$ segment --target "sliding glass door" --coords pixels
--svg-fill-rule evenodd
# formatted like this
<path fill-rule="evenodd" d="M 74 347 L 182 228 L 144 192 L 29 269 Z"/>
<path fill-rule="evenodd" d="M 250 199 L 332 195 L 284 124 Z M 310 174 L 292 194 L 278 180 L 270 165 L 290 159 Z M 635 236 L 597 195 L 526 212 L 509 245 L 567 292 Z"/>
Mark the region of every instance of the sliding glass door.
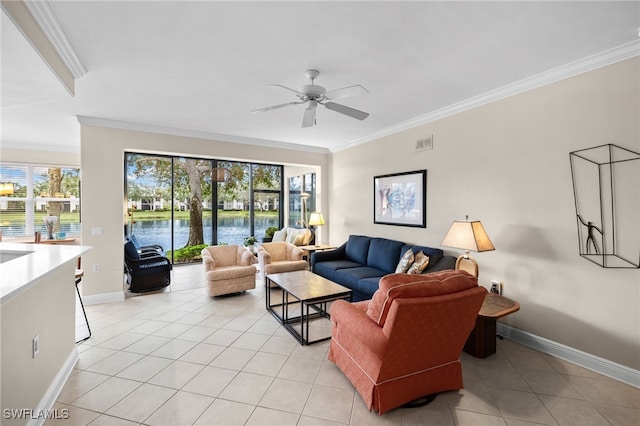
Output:
<path fill-rule="evenodd" d="M 135 235 L 141 245 L 161 244 L 168 257 L 175 263 L 197 262 L 202 246 L 213 244 L 243 244 L 244 238 L 253 235 L 260 239 L 268 227 L 273 226 L 278 228 L 282 227 L 282 166 L 219 161 L 215 160 L 133 153 L 127 153 L 125 157 L 126 182 L 125 195 L 128 213 L 125 235 Z M 216 171 L 224 168 L 226 179 L 220 180 Z"/>

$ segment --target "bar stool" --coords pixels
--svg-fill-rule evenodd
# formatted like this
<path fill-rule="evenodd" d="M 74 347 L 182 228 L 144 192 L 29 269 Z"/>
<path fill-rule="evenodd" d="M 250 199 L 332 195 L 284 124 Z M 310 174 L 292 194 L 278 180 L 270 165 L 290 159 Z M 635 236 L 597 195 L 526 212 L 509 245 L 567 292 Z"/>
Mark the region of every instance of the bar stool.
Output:
<path fill-rule="evenodd" d="M 78 258 L 77 267 L 75 270 L 75 283 L 78 300 L 80 303 L 84 317 L 88 332 L 88 336 L 79 338 L 76 331 L 76 343 L 83 342 L 91 337 L 91 332 L 88 320 L 82 299 L 79 290 L 78 286 L 82 279 L 83 275 L 83 271 L 81 267 L 81 258 Z"/>

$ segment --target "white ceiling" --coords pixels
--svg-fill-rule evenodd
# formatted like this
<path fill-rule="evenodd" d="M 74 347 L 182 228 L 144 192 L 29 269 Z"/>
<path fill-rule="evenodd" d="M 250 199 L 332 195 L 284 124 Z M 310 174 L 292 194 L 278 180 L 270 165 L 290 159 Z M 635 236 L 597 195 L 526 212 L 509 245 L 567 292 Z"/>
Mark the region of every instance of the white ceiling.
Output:
<path fill-rule="evenodd" d="M 79 151 L 79 125 L 75 116 L 90 117 L 95 122 L 205 136 L 232 141 L 271 144 L 299 144 L 307 147 L 337 150 L 421 121 L 433 113 L 503 87 L 630 43 L 637 51 L 640 22 L 640 2 L 521 2 L 363 2 L 322 1 L 318 2 L 116 1 L 54 1 L 47 3 L 87 73 L 76 80 L 75 96 L 71 98 L 3 12 L 2 25 L 2 144 L 6 147 Z M 319 107 L 316 127 L 300 128 L 305 106 L 299 105 L 254 115 L 251 110 L 296 100 L 293 93 L 267 84 L 278 83 L 296 89 L 308 83 L 303 73 L 312 67 L 321 71 L 316 83 L 330 90 L 359 83 L 368 89 L 369 95 L 342 99 L 336 102 L 371 113 L 363 122 Z"/>

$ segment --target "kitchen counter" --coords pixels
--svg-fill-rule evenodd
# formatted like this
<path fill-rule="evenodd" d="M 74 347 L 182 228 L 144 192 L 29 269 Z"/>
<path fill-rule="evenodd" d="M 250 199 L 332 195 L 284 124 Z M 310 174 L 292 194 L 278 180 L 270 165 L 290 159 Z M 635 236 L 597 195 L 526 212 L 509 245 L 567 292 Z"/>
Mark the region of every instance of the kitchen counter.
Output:
<path fill-rule="evenodd" d="M 84 253 L 90 250 L 89 246 L 67 245 L 53 245 L 6 243 L 0 243 L 0 280 L 0 303 L 4 303 L 27 289 L 46 275 L 70 261 L 74 261 Z"/>
<path fill-rule="evenodd" d="M 53 408 L 56 398 L 77 361 L 77 350 L 75 346 L 75 327 L 76 305 L 75 270 L 77 266 L 77 259 L 91 247 L 82 246 L 6 243 L 0 245 L 0 367 L 2 374 L 0 407 L 3 413 L 16 409 L 46 410 Z M 25 424 L 25 419 L 2 419 L 2 425 Z"/>

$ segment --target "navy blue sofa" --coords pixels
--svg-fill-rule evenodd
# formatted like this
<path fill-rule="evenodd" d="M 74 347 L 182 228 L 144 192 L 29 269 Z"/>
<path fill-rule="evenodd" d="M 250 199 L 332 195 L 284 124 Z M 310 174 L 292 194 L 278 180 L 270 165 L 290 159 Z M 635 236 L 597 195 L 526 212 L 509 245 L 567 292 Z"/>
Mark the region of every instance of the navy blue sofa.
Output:
<path fill-rule="evenodd" d="M 341 246 L 334 250 L 313 253 L 311 257 L 311 268 L 314 273 L 351 289 L 353 293 L 353 301 L 365 300 L 370 299 L 378 288 L 379 281 L 385 275 L 394 273 L 401 258 L 407 250 L 411 249 L 415 253 L 421 251 L 429 257 L 429 265 L 423 273 L 428 273 L 448 269 L 454 269 L 456 258 L 452 256 L 446 256 L 441 249 L 406 244 L 402 242 L 388 239 L 356 235 L 350 235 L 348 241 Z"/>

